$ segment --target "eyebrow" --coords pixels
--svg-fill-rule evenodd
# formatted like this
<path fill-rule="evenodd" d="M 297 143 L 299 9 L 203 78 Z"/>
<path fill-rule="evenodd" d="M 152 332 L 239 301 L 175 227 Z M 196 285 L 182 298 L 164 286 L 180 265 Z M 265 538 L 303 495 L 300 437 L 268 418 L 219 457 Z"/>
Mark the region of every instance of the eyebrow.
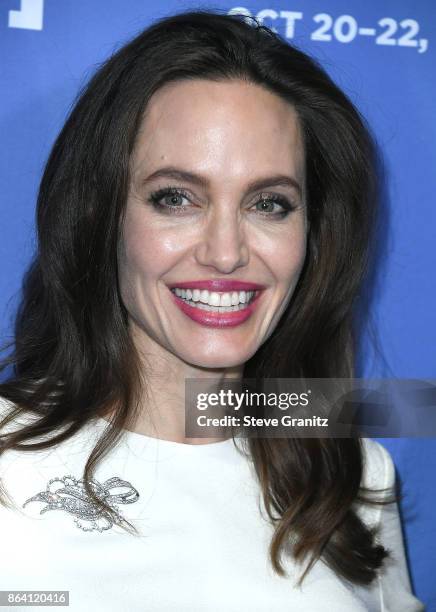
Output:
<path fill-rule="evenodd" d="M 169 166 L 158 169 L 142 181 L 144 185 L 158 178 L 171 178 L 191 183 L 200 187 L 205 188 L 209 187 L 209 182 L 207 178 L 181 169 L 173 166 Z M 249 192 L 264 189 L 273 186 L 284 186 L 291 187 L 297 190 L 301 197 L 302 191 L 300 185 L 294 177 L 279 174 L 250 182 L 247 187 Z"/>

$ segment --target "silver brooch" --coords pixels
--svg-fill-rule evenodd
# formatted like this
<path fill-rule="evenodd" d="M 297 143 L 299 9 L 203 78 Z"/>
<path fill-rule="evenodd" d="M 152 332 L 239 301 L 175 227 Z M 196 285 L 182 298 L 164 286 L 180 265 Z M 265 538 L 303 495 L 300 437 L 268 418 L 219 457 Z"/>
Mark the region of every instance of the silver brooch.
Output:
<path fill-rule="evenodd" d="M 23 508 L 29 503 L 35 501 L 45 502 L 47 504 L 41 509 L 40 515 L 50 510 L 64 510 L 76 517 L 74 521 L 77 527 L 85 531 L 103 531 L 111 528 L 114 523 L 109 513 L 96 505 L 86 492 L 83 479 L 77 479 L 70 475 L 61 478 L 57 477 L 50 480 L 45 491 L 40 492 L 24 502 Z M 88 481 L 97 497 L 105 502 L 114 510 L 117 517 L 122 521 L 122 517 L 118 511 L 117 505 L 134 503 L 139 497 L 138 491 L 128 482 L 116 477 L 112 477 L 101 484 L 93 479 Z M 109 493 L 112 488 L 125 488 L 124 492 L 113 494 Z"/>

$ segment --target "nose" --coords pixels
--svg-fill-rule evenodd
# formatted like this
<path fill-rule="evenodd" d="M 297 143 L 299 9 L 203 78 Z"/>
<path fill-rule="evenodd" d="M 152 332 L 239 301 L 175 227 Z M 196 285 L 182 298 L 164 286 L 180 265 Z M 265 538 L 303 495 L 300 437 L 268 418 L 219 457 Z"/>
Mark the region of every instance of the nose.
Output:
<path fill-rule="evenodd" d="M 247 265 L 249 260 L 249 248 L 247 243 L 242 220 L 240 216 L 240 211 L 236 211 L 230 206 L 222 206 L 221 208 L 217 207 L 211 213 L 202 229 L 195 253 L 197 262 L 201 265 L 215 268 L 219 272 L 228 274 L 239 267 Z"/>

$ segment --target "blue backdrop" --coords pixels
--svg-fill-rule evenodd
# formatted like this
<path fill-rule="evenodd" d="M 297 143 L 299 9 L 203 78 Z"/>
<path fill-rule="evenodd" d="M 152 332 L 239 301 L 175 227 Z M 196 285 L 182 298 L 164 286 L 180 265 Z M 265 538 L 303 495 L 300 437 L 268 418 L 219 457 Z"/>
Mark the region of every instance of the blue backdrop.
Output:
<path fill-rule="evenodd" d="M 317 57 L 367 118 L 383 151 L 388 177 L 383 203 L 384 228 L 380 235 L 380 275 L 366 289 L 371 295 L 371 314 L 382 352 L 373 349 L 369 327 L 365 332 L 357 376 L 436 379 L 436 328 L 434 321 L 436 306 L 434 243 L 436 239 L 436 186 L 435 65 L 436 5 L 433 1 L 383 0 L 377 1 L 309 0 L 227 3 L 129 0 L 0 0 L 0 120 L 1 124 L 0 205 L 0 332 L 2 341 L 10 333 L 12 317 L 19 293 L 21 277 L 34 248 L 34 211 L 38 185 L 45 160 L 76 93 L 103 60 L 157 17 L 190 8 L 213 8 L 255 15 L 290 41 Z M 436 462 L 435 439 L 382 439 L 394 458 L 404 497 L 401 508 L 413 588 L 429 611 L 436 611 L 436 528 L 434 519 Z"/>

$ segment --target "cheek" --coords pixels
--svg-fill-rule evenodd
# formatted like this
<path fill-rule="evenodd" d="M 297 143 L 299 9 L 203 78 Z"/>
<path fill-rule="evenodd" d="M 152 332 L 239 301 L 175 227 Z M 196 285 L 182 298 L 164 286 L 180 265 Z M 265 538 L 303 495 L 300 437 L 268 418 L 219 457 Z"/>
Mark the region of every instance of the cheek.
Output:
<path fill-rule="evenodd" d="M 263 242 L 264 246 L 262 253 L 262 257 L 274 276 L 278 284 L 282 285 L 285 291 L 290 287 L 295 285 L 299 277 L 305 261 L 307 248 L 307 238 L 304 231 L 296 231 L 296 229 L 281 236 L 276 236 L 274 241 Z"/>
<path fill-rule="evenodd" d="M 118 247 L 118 266 L 120 282 L 125 287 L 133 283 L 136 277 L 148 276 L 148 269 L 150 265 L 150 251 L 149 244 L 144 238 L 139 231 L 130 228 L 126 228 L 120 239 Z"/>
<path fill-rule="evenodd" d="M 117 253 L 119 287 L 122 300 L 128 311 L 132 314 L 143 290 L 152 272 L 153 266 L 153 246 L 150 242 L 150 236 L 145 234 L 143 225 L 139 219 L 135 219 L 127 213 L 119 239 Z"/>
<path fill-rule="evenodd" d="M 181 248 L 180 233 L 178 237 L 176 232 L 166 230 L 145 215 L 130 214 L 126 217 L 118 248 L 118 265 L 120 284 L 125 290 L 130 292 L 158 279 L 171 267 L 177 256 L 177 251 Z"/>

